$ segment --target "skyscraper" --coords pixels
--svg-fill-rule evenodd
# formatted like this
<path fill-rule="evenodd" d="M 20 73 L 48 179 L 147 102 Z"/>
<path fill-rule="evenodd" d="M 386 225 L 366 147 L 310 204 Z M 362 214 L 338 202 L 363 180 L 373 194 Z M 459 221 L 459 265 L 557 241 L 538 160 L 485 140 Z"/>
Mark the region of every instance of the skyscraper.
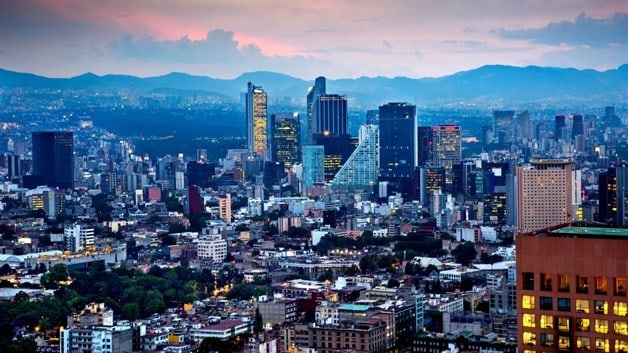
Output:
<path fill-rule="evenodd" d="M 574 204 L 574 187 L 579 184 L 575 181 L 577 173 L 573 172 L 571 160 L 558 159 L 556 160 L 534 160 L 528 165 L 518 167 L 516 172 L 517 202 L 517 234 L 526 233 L 569 222 L 575 219 Z"/>
<path fill-rule="evenodd" d="M 566 120 L 565 115 L 555 115 L 554 139 L 557 141 L 566 137 L 562 135 L 563 130 L 566 126 Z"/>
<path fill-rule="evenodd" d="M 303 180 L 304 194 L 312 186 L 317 183 L 322 183 L 325 181 L 324 160 L 325 157 L 324 152 L 324 147 L 316 145 L 309 145 L 307 146 L 303 146 L 302 151 L 303 155 L 302 159 L 303 163 Z"/>
<path fill-rule="evenodd" d="M 389 103 L 379 107 L 380 131 L 380 181 L 387 181 L 392 192 L 401 192 L 404 197 L 413 199 L 417 198 L 418 176 L 416 172 L 417 162 L 417 131 L 416 106 L 406 103 Z"/>
<path fill-rule="evenodd" d="M 308 88 L 307 101 L 307 119 L 306 134 L 304 144 L 310 145 L 315 143 L 313 135 L 314 133 L 313 128 L 315 112 L 315 105 L 317 101 L 319 96 L 326 94 L 326 78 L 321 76 L 316 78 L 314 86 Z"/>
<path fill-rule="evenodd" d="M 73 140 L 73 133 L 70 131 L 54 131 L 56 132 L 47 131 L 45 132 L 32 132 L 33 156 L 33 174 L 38 180 L 42 184 L 52 187 L 57 187 L 62 189 L 73 188 L 74 179 Z"/>
<path fill-rule="evenodd" d="M 445 171 L 445 184 L 447 188 L 451 190 L 453 187 L 453 165 L 460 163 L 462 159 L 461 146 L 461 134 L 460 127 L 455 125 L 439 125 L 433 127 L 432 136 L 433 141 L 432 148 L 432 163 L 443 167 Z"/>
<path fill-rule="evenodd" d="M 348 123 L 347 118 L 347 100 L 346 96 L 335 94 L 321 94 L 314 103 L 313 108 L 313 118 L 312 131 L 313 135 L 336 136 L 347 134 L 347 127 Z"/>
<path fill-rule="evenodd" d="M 332 184 L 348 187 L 372 187 L 376 184 L 379 171 L 379 128 L 375 125 L 361 125 L 359 132 L 359 144 L 335 176 Z"/>
<path fill-rule="evenodd" d="M 261 87 L 255 86 L 250 82 L 248 81 L 246 97 L 246 115 L 247 137 L 248 149 L 259 155 L 264 153 L 267 148 L 267 95 Z"/>
<path fill-rule="evenodd" d="M 418 157 L 417 166 L 425 166 L 426 164 L 431 162 L 432 156 L 432 147 L 433 141 L 432 128 L 428 126 L 418 126 Z"/>
<path fill-rule="evenodd" d="M 584 133 L 584 131 L 583 116 L 579 114 L 574 114 L 573 116 L 572 127 L 571 136 L 572 140 L 576 138 L 576 136 L 585 134 Z"/>
<path fill-rule="evenodd" d="M 600 174 L 598 179 L 599 189 L 599 202 L 598 221 L 615 225 L 628 225 L 628 166 L 624 165 L 622 166 L 615 166 Z"/>
<path fill-rule="evenodd" d="M 494 124 L 494 133 L 498 138 L 499 143 L 502 144 L 515 142 L 515 135 L 516 123 L 514 119 L 515 112 L 510 110 L 508 111 L 501 111 L 497 110 L 493 112 Z"/>
<path fill-rule="evenodd" d="M 295 164 L 301 162 L 301 147 L 300 128 L 299 113 L 279 113 L 271 115 L 271 154 L 273 162 L 280 162 L 287 170 Z"/>

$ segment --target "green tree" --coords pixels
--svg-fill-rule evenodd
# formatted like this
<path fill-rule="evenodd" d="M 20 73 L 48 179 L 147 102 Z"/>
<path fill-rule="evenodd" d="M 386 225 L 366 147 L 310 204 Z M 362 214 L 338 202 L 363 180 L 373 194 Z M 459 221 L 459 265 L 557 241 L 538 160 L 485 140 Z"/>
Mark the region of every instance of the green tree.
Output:
<path fill-rule="evenodd" d="M 456 258 L 456 261 L 464 266 L 468 266 L 476 257 L 477 253 L 474 244 L 470 242 L 466 242 L 459 245 L 452 251 L 452 255 Z"/>
<path fill-rule="evenodd" d="M 63 281 L 67 281 L 68 277 L 68 272 L 67 267 L 63 264 L 56 264 L 46 273 L 41 277 L 41 283 L 44 287 L 51 288 L 58 288 L 59 282 Z"/>
<path fill-rule="evenodd" d="M 263 326 L 263 319 L 258 307 L 255 310 L 254 333 L 257 334 L 261 332 L 262 332 Z"/>

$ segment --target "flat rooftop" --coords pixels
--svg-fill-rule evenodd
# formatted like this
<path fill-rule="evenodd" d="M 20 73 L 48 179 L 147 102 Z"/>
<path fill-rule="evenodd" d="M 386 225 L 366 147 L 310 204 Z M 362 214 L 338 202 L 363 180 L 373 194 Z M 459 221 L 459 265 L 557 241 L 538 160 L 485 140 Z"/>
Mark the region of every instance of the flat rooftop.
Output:
<path fill-rule="evenodd" d="M 553 230 L 552 233 L 556 234 L 554 233 L 569 235 L 579 235 L 589 237 L 628 237 L 628 228 L 621 228 L 599 227 L 585 227 L 567 226 L 569 227 L 560 228 Z"/>

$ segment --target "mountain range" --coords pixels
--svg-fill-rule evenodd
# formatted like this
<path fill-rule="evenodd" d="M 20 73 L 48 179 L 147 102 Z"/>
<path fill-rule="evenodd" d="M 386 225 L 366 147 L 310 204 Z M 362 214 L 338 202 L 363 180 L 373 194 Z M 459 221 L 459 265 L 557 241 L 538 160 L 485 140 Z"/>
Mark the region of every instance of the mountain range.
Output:
<path fill-rule="evenodd" d="M 467 101 L 550 102 L 556 101 L 617 103 L 628 99 L 628 63 L 617 68 L 604 71 L 532 66 L 524 67 L 490 65 L 437 78 L 379 77 L 362 77 L 354 79 L 327 80 L 328 93 L 344 94 L 358 104 L 382 103 L 388 101 L 406 101 L 424 104 L 445 103 Z M 51 78 L 28 73 L 21 73 L 0 69 L 0 88 L 67 89 L 106 90 L 112 91 L 133 89 L 139 93 L 171 91 L 183 95 L 201 91 L 237 100 L 249 81 L 264 88 L 270 97 L 288 97 L 301 98 L 305 97 L 307 89 L 313 82 L 278 73 L 261 71 L 246 73 L 234 79 L 219 79 L 174 72 L 161 76 L 141 78 L 136 76 L 111 74 L 100 76 L 91 73 L 69 78 Z"/>

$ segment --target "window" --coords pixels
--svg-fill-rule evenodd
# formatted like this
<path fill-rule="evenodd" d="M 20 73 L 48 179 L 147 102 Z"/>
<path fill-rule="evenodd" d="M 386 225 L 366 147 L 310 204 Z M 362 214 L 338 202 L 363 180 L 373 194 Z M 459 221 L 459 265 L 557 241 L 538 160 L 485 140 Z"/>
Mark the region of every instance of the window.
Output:
<path fill-rule="evenodd" d="M 607 315 L 608 313 L 608 302 L 606 301 L 597 300 L 595 301 L 594 302 L 594 313 L 596 314 L 600 314 Z"/>
<path fill-rule="evenodd" d="M 607 278 L 604 276 L 598 276 L 596 277 L 595 278 L 595 294 L 602 295 L 606 295 L 608 291 L 608 287 Z"/>
<path fill-rule="evenodd" d="M 576 292 L 579 293 L 584 294 L 588 294 L 588 278 L 585 276 L 576 276 L 576 283 L 577 281 Z"/>
<path fill-rule="evenodd" d="M 614 302 L 613 311 L 614 315 L 621 316 L 627 316 L 628 310 L 628 306 L 626 302 Z"/>
<path fill-rule="evenodd" d="M 595 341 L 595 346 L 596 352 L 610 352 L 609 341 L 608 339 L 600 338 L 596 338 Z"/>
<path fill-rule="evenodd" d="M 522 308 L 525 309 L 535 309 L 535 297 L 533 296 L 527 295 L 523 295 L 522 298 Z"/>
<path fill-rule="evenodd" d="M 569 318 L 565 317 L 558 317 L 557 322 L 557 327 L 559 331 L 568 332 L 569 332 L 570 327 L 569 322 Z"/>
<path fill-rule="evenodd" d="M 553 328 L 554 323 L 554 319 L 552 315 L 541 315 L 540 318 L 540 327 L 543 328 Z"/>
<path fill-rule="evenodd" d="M 552 278 L 551 274 L 545 273 L 541 273 L 540 276 L 541 290 L 544 291 L 552 291 Z"/>
<path fill-rule="evenodd" d="M 577 318 L 576 321 L 576 330 L 578 331 L 587 332 L 589 331 L 590 323 L 590 319 L 586 318 Z"/>
<path fill-rule="evenodd" d="M 523 325 L 524 327 L 528 327 L 532 328 L 536 327 L 535 315 L 533 314 L 529 314 L 525 313 L 527 314 L 523 314 L 523 319 L 522 317 Z"/>
<path fill-rule="evenodd" d="M 628 322 L 622 321 L 615 321 L 614 324 L 614 332 L 619 335 L 628 336 Z"/>
<path fill-rule="evenodd" d="M 598 333 L 607 334 L 608 332 L 608 320 L 600 320 L 596 319 L 595 322 L 595 332 Z"/>
<path fill-rule="evenodd" d="M 554 337 L 553 334 L 541 333 L 541 342 L 540 344 L 544 346 L 552 346 L 554 341 L 553 338 Z"/>
<path fill-rule="evenodd" d="M 529 345 L 536 345 L 536 338 L 534 333 L 530 332 L 525 332 L 524 330 L 523 335 L 523 340 L 524 344 Z"/>
<path fill-rule="evenodd" d="M 569 275 L 565 274 L 559 274 L 558 277 L 558 291 L 561 292 L 569 292 L 570 290 L 570 286 Z"/>
<path fill-rule="evenodd" d="M 581 348 L 585 350 L 590 350 L 591 345 L 590 341 L 591 342 L 589 337 L 585 337 L 577 336 L 576 339 L 576 346 L 577 348 Z"/>
<path fill-rule="evenodd" d="M 571 302 L 569 298 L 558 298 L 557 301 L 557 307 L 558 311 L 567 311 L 567 312 L 571 310 Z"/>
<path fill-rule="evenodd" d="M 553 310 L 552 299 L 551 297 L 540 297 L 540 309 L 545 310 Z"/>
<path fill-rule="evenodd" d="M 576 312 L 585 313 L 589 313 L 589 301 L 587 300 L 581 299 L 577 299 L 576 302 Z"/>
<path fill-rule="evenodd" d="M 615 340 L 615 352 L 620 353 L 618 352 L 624 353 L 628 351 L 628 340 Z"/>
<path fill-rule="evenodd" d="M 561 350 L 569 350 L 570 348 L 570 337 L 568 336 L 559 336 L 558 345 L 558 349 Z"/>
<path fill-rule="evenodd" d="M 530 272 L 523 272 L 523 289 L 526 290 L 534 290 L 534 274 Z"/>
<path fill-rule="evenodd" d="M 626 278 L 621 277 L 617 277 L 614 281 L 614 295 L 617 296 L 626 296 Z"/>

